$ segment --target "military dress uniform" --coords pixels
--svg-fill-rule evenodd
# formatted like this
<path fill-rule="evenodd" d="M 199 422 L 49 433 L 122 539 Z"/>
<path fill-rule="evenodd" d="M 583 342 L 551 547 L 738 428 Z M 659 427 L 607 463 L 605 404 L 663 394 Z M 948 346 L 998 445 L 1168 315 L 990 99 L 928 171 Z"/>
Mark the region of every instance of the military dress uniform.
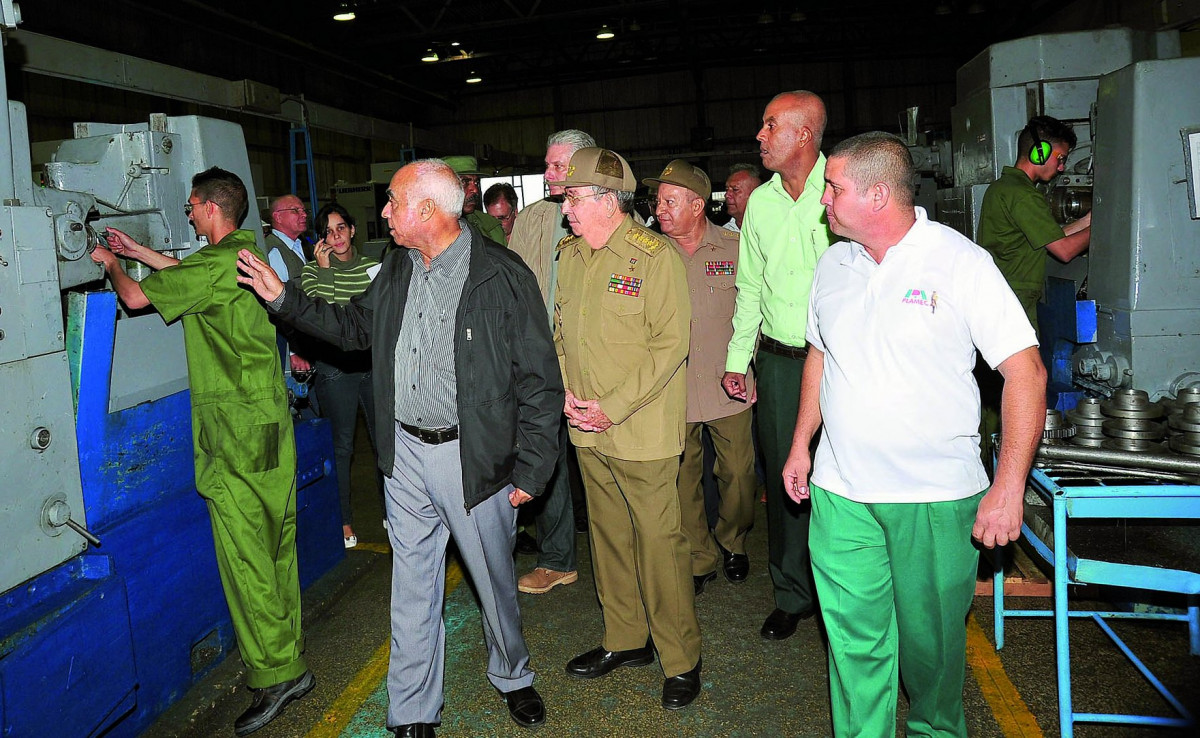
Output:
<path fill-rule="evenodd" d="M 265 688 L 302 676 L 306 671 L 301 632 L 301 607 L 296 554 L 296 454 L 291 421 L 275 345 L 275 330 L 257 297 L 237 283 L 237 251 L 245 248 L 263 258 L 251 230 L 237 230 L 174 265 L 147 276 L 140 284 L 143 292 L 167 323 L 182 317 L 191 396 L 196 486 L 210 513 L 219 571 L 250 688 Z"/>
<path fill-rule="evenodd" d="M 701 639 L 695 611 L 688 545 L 681 529 L 676 481 L 685 428 L 685 379 L 683 366 L 688 350 L 689 301 L 683 264 L 668 241 L 626 216 L 602 248 L 593 249 L 580 237 L 566 237 L 560 243 L 559 275 L 555 301 L 555 344 L 567 388 L 579 399 L 596 400 L 614 425 L 600 433 L 570 429 L 586 488 L 593 562 L 604 621 L 603 648 L 611 652 L 641 649 L 651 635 L 667 678 L 693 670 L 699 662 Z"/>
<path fill-rule="evenodd" d="M 719 517 L 714 533 L 718 544 L 731 553 L 745 554 L 745 538 L 754 521 L 757 480 L 754 465 L 751 406 L 727 396 L 721 384 L 726 362 L 727 348 L 733 332 L 732 319 L 735 308 L 739 234 L 708 222 L 703 243 L 691 256 L 679 250 L 686 272 L 692 310 L 690 329 L 690 352 L 686 369 L 687 385 L 686 436 L 678 483 L 683 529 L 690 545 L 693 576 L 705 575 L 717 568 L 718 552 L 708 528 L 701 481 L 703 467 L 702 428 L 709 428 L 716 454 L 714 473 L 720 485 Z M 747 370 L 747 391 L 753 394 L 753 370 Z"/>

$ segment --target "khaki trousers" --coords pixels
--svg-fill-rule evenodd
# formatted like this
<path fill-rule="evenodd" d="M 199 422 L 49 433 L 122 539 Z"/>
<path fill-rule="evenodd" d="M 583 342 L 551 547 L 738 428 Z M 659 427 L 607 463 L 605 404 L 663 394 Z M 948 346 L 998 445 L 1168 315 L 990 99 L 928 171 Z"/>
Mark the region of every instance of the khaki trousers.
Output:
<path fill-rule="evenodd" d="M 748 406 L 744 411 L 732 416 L 711 421 L 687 424 L 684 449 L 678 479 L 678 488 L 683 532 L 689 543 L 693 576 L 702 575 L 716 570 L 719 559 L 716 543 L 731 553 L 745 554 L 745 537 L 753 524 L 757 483 L 752 436 L 752 412 Z M 702 431 L 705 426 L 709 429 L 716 455 L 714 471 L 720 493 L 718 520 L 715 530 L 715 541 L 709 531 L 705 508 L 702 482 L 703 464 Z"/>
<path fill-rule="evenodd" d="M 677 490 L 678 457 L 648 461 L 627 461 L 601 454 L 593 448 L 579 447 L 577 453 L 587 499 L 592 559 L 598 596 L 603 610 L 604 630 L 603 648 L 614 652 L 645 647 L 649 635 L 658 651 L 661 666 L 667 678 L 693 670 L 700 658 L 701 636 L 695 609 L 688 545 L 681 529 Z"/>

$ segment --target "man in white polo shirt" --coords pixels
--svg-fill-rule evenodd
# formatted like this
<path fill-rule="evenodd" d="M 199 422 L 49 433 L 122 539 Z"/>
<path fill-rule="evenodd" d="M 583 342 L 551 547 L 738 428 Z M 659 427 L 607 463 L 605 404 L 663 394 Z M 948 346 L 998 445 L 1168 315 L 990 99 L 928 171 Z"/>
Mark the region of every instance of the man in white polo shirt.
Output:
<path fill-rule="evenodd" d="M 829 635 L 830 682 L 834 735 L 894 735 L 899 670 L 910 698 L 906 734 L 967 736 L 961 693 L 965 669 L 965 620 L 972 598 L 979 555 L 971 536 L 990 548 L 1019 536 L 1025 482 L 1044 422 L 1046 374 L 1038 355 L 1036 336 L 1020 304 L 986 251 L 951 229 L 928 220 L 923 209 L 913 206 L 913 164 L 902 140 L 876 131 L 845 140 L 828 155 L 823 202 L 832 232 L 847 239 L 830 247 L 816 265 L 805 337 L 809 346 L 793 447 L 783 471 L 785 487 L 795 501 L 812 497 L 811 558 L 820 607 Z M 994 483 L 990 486 L 979 456 L 979 392 L 972 374 L 976 351 L 1005 377 L 1002 420 L 1004 437 Z M 824 427 L 813 464 L 809 444 L 823 422 Z"/>

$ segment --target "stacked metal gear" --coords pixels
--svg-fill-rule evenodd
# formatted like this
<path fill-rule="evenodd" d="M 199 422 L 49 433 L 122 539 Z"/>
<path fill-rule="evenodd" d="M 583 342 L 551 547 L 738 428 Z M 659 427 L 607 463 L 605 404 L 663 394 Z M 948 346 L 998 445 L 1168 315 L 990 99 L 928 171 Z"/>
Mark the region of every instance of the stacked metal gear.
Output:
<path fill-rule="evenodd" d="M 1172 432 L 1169 442 L 1170 449 L 1179 453 L 1194 456 L 1200 456 L 1200 401 L 1186 403 L 1181 406 L 1178 412 L 1171 414 L 1168 422 Z"/>
<path fill-rule="evenodd" d="M 1187 431 L 1180 430 L 1170 423 L 1170 420 L 1176 418 L 1181 415 L 1188 404 L 1200 402 L 1200 388 L 1186 388 L 1178 391 L 1176 397 L 1165 396 L 1158 401 L 1166 410 L 1168 418 L 1168 438 Z"/>
<path fill-rule="evenodd" d="M 1162 404 L 1150 402 L 1147 391 L 1134 389 L 1117 390 L 1109 399 L 1100 403 L 1101 410 L 1106 419 L 1102 423 L 1102 430 L 1105 437 L 1101 444 L 1101 448 L 1129 451 L 1165 451 L 1162 441 L 1167 435 L 1167 424 L 1162 421 L 1166 413 Z"/>
<path fill-rule="evenodd" d="M 1076 435 L 1076 427 L 1069 422 L 1065 420 L 1061 412 L 1054 409 L 1047 409 L 1042 438 L 1043 443 L 1058 445 L 1066 444 L 1067 440 Z"/>
<path fill-rule="evenodd" d="M 1074 409 L 1067 411 L 1066 418 L 1077 431 L 1068 441 L 1074 445 L 1093 448 L 1100 448 L 1105 438 L 1102 427 L 1105 417 L 1101 408 L 1101 400 L 1097 398 L 1085 398 L 1080 400 Z"/>

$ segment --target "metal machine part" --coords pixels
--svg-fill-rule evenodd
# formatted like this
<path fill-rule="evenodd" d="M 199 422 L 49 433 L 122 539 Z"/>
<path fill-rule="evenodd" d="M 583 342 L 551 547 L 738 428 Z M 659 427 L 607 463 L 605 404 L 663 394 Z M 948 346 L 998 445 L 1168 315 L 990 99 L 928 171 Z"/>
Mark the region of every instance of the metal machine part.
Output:
<path fill-rule="evenodd" d="M 1149 453 L 1107 448 L 1082 448 L 1071 445 L 1052 445 L 1042 444 L 1037 451 L 1037 460 L 1051 462 L 1066 461 L 1101 466 L 1113 471 L 1124 469 L 1138 469 L 1179 474 L 1200 478 L 1200 460 L 1163 452 Z"/>
<path fill-rule="evenodd" d="M 1062 175 L 1049 185 L 1047 198 L 1058 221 L 1066 223 L 1093 211 L 1091 247 L 1087 255 L 1064 265 L 1047 258 L 1047 275 L 1087 286 L 1089 318 L 1078 318 L 1076 305 L 1041 305 L 1042 349 L 1044 363 L 1052 366 L 1058 340 L 1067 342 L 1073 376 L 1062 380 L 1101 394 L 1139 386 L 1154 400 L 1200 381 L 1200 291 L 1193 278 L 1200 270 L 1200 216 L 1195 206 L 1200 142 L 1200 58 L 1181 58 L 1179 36 L 1173 31 L 1151 33 L 1122 28 L 1039 36 L 994 44 L 958 71 L 958 101 L 952 112 L 954 187 L 938 192 L 938 219 L 975 238 L 985 189 L 1017 159 L 1016 138 L 1032 115 L 1050 115 L 1069 124 L 1079 138 Z"/>
<path fill-rule="evenodd" d="M 1066 418 L 1076 429 L 1076 433 L 1070 439 L 1070 443 L 1074 445 L 1099 448 L 1104 439 L 1102 425 L 1105 419 L 1101 406 L 1101 401 L 1097 398 L 1085 398 L 1078 403 L 1074 409 L 1067 411 Z"/>
<path fill-rule="evenodd" d="M 1060 224 L 1066 224 L 1079 219 L 1092 210 L 1093 196 L 1090 180 L 1087 187 L 1067 186 L 1056 187 L 1051 191 L 1050 196 L 1051 211 Z"/>
<path fill-rule="evenodd" d="M 1042 439 L 1044 443 L 1061 444 L 1076 434 L 1076 428 L 1065 419 L 1060 411 L 1053 409 L 1047 409 Z"/>
<path fill-rule="evenodd" d="M 1126 389 L 1115 392 L 1110 398 L 1101 402 L 1100 407 L 1103 414 L 1111 418 L 1122 418 L 1144 420 L 1160 418 L 1164 414 L 1162 406 L 1150 402 L 1148 394 L 1144 390 L 1132 389 Z"/>

